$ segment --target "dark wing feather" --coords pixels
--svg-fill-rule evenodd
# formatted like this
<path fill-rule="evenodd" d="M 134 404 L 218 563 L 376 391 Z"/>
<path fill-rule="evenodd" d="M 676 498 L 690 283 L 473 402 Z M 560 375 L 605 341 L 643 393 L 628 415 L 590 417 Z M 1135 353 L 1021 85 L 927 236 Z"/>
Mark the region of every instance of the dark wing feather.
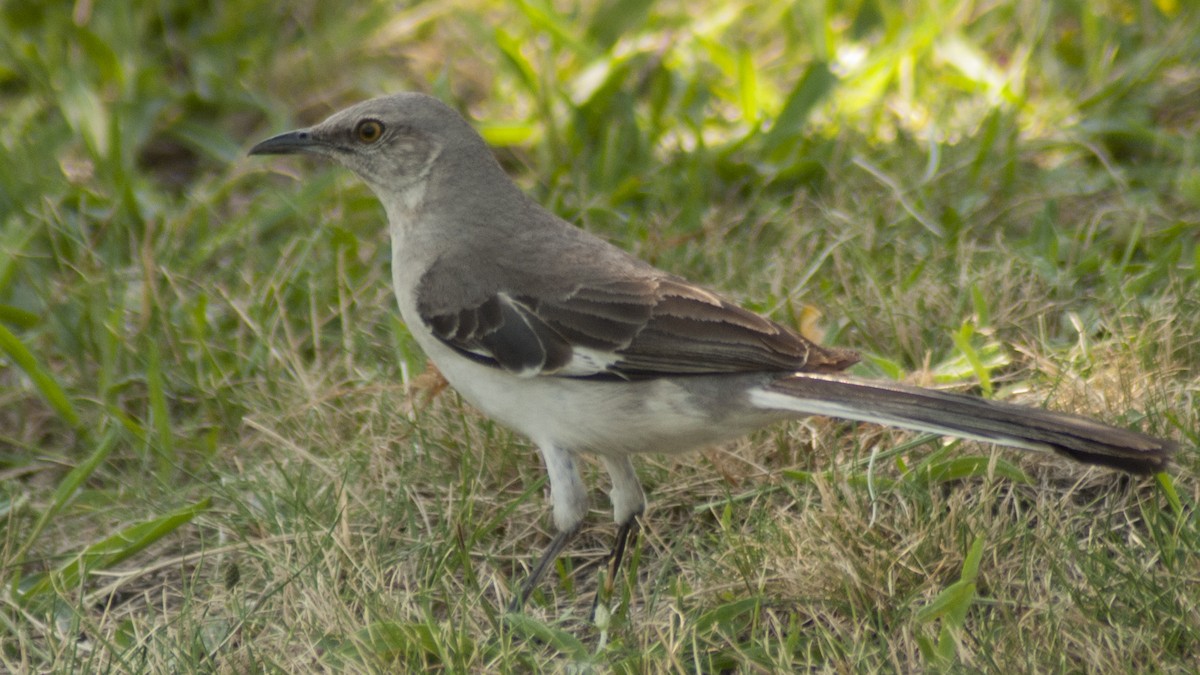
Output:
<path fill-rule="evenodd" d="M 824 351 L 789 329 L 730 303 L 703 289 L 672 278 L 660 279 L 656 295 L 657 299 L 651 318 L 622 353 L 621 368 L 631 373 L 650 375 L 663 371 L 685 373 L 757 371 L 770 370 L 803 370 L 809 365 L 813 350 Z"/>
<path fill-rule="evenodd" d="M 440 314 L 422 313 L 426 323 L 440 340 L 467 356 L 515 373 L 532 375 L 557 371 L 569 362 L 572 356 L 572 345 L 525 306 L 502 294 L 489 297 L 478 305 Z"/>
<path fill-rule="evenodd" d="M 465 355 L 518 374 L 643 379 L 674 375 L 770 371 L 832 372 L 842 370 L 859 360 L 854 352 L 820 347 L 793 331 L 728 302 L 713 293 L 678 278 L 659 274 L 645 274 L 595 282 L 539 294 L 521 293 L 518 289 L 489 295 L 467 307 L 437 312 L 419 293 L 418 306 L 427 324 L 441 341 Z"/>

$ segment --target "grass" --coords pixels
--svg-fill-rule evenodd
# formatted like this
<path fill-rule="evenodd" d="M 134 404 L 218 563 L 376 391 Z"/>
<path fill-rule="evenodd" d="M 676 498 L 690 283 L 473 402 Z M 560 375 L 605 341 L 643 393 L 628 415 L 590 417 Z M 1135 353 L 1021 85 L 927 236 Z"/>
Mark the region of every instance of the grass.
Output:
<path fill-rule="evenodd" d="M 168 4 L 137 2 L 64 5 L 11 1 L 0 14 L 0 514 L 0 668 L 11 672 L 392 671 L 401 666 L 461 671 L 782 671 L 797 670 L 1181 671 L 1200 658 L 1198 490 L 1200 299 L 1200 13 L 1184 2 L 971 2 L 691 3 L 361 3 Z M 519 620 L 500 612 L 549 536 L 542 471 L 529 443 L 482 418 L 423 374 L 425 361 L 394 312 L 382 209 L 350 175 L 315 163 L 246 159 L 248 144 L 366 97 L 406 88 L 434 92 L 477 120 L 512 174 L 544 204 L 663 267 L 720 288 L 748 306 L 865 352 L 862 375 L 899 377 L 1087 414 L 1180 440 L 1183 447 L 1171 476 L 1140 481 L 1056 461 L 817 418 L 774 428 L 728 446 L 677 457 L 647 456 L 638 464 L 651 501 L 644 532 L 610 614 L 588 615 L 612 531 L 597 468 L 593 518 Z"/>

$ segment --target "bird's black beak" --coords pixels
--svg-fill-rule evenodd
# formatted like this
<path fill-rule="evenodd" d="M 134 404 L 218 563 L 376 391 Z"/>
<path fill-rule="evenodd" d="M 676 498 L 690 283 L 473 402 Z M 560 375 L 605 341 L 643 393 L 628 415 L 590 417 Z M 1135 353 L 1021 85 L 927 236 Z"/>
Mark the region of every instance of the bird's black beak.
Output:
<path fill-rule="evenodd" d="M 257 144 L 250 149 L 248 154 L 253 155 L 308 154 L 318 153 L 318 148 L 321 144 L 314 136 L 309 128 L 283 133 L 267 139 Z"/>

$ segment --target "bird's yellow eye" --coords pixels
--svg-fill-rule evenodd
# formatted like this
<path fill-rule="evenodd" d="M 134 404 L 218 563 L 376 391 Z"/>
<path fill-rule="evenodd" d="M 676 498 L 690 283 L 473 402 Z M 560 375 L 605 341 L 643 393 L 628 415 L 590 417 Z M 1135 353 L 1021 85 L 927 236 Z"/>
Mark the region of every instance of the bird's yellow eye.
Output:
<path fill-rule="evenodd" d="M 366 119 L 358 123 L 355 129 L 355 135 L 357 140 L 365 144 L 372 144 L 379 140 L 383 134 L 384 127 L 382 123 L 373 119 Z"/>

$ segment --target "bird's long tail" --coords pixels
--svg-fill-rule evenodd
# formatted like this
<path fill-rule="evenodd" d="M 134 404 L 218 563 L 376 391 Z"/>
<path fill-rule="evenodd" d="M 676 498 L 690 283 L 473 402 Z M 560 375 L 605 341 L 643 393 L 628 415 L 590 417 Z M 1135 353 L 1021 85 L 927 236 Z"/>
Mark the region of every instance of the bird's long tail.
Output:
<path fill-rule="evenodd" d="M 788 410 L 807 415 L 824 415 L 988 442 L 1025 449 L 1053 451 L 1081 462 L 1102 465 L 1140 474 L 1154 473 L 1166 469 L 1177 446 L 1174 442 L 1106 424 L 1081 416 L 889 382 L 865 380 L 839 375 L 797 373 L 774 381 L 754 394 L 754 404 L 764 408 Z"/>

